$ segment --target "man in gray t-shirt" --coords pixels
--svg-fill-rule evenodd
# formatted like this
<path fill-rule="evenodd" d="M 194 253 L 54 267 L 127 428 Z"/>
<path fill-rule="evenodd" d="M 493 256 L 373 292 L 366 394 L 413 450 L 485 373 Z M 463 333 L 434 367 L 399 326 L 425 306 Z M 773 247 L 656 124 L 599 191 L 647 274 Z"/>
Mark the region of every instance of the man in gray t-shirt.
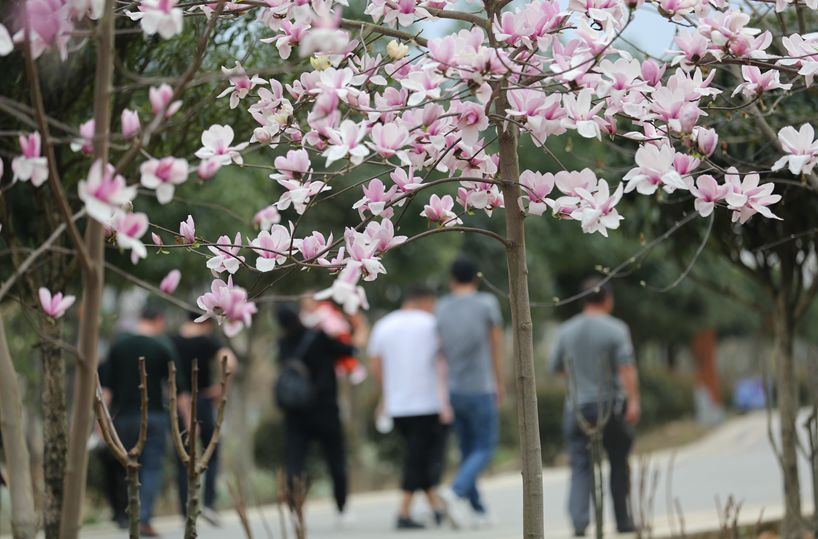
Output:
<path fill-rule="evenodd" d="M 589 453 L 589 440 L 579 423 L 580 414 L 591 426 L 599 420 L 599 411 L 611 410 L 610 418 L 603 428 L 603 443 L 610 462 L 610 484 L 618 531 L 622 533 L 633 531 L 633 523 L 629 506 L 629 487 L 630 483 L 628 458 L 633 440 L 633 426 L 638 422 L 640 414 L 638 379 L 630 333 L 624 322 L 609 315 L 613 308 L 613 296 L 609 287 L 599 279 L 588 279 L 582 288 L 585 293 L 583 311 L 562 325 L 551 353 L 549 371 L 567 375 L 569 383 L 564 420 L 565 437 L 572 471 L 569 499 L 569 509 L 576 536 L 583 536 L 589 523 L 589 507 L 592 483 L 592 465 Z"/>
<path fill-rule="evenodd" d="M 462 461 L 451 487 L 443 491 L 441 496 L 446 503 L 450 519 L 459 527 L 466 525 L 467 514 L 471 514 L 473 523 L 480 527 L 488 526 L 491 522 L 476 485 L 479 476 L 493 457 L 498 437 L 498 407 L 504 396 L 501 363 L 502 337 L 502 319 L 498 302 L 494 296 L 479 291 L 479 277 L 476 262 L 460 256 L 451 267 L 451 294 L 438 301 L 436 312 L 442 352 L 447 362 L 450 401 L 454 414 L 454 429 L 462 453 Z"/>

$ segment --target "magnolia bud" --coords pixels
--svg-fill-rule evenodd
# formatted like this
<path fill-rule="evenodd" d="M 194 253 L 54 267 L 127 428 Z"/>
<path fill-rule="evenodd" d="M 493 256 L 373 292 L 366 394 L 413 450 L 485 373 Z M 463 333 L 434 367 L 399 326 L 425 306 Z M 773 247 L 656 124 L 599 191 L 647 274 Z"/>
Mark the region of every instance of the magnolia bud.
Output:
<path fill-rule="evenodd" d="M 655 87 L 661 80 L 665 70 L 665 66 L 664 65 L 660 67 L 657 63 L 649 59 L 643 62 L 641 66 L 641 78 L 650 85 Z"/>
<path fill-rule="evenodd" d="M 221 167 L 221 162 L 217 159 L 208 159 L 203 161 L 198 165 L 197 173 L 200 179 L 204 180 L 212 178 L 218 171 Z"/>
<path fill-rule="evenodd" d="M 718 133 L 713 129 L 709 129 L 701 128 L 697 130 L 696 141 L 700 152 L 707 157 L 711 156 L 716 150 L 718 143 Z"/>
<path fill-rule="evenodd" d="M 387 45 L 386 49 L 389 56 L 394 60 L 399 60 L 403 58 L 408 54 L 409 48 L 407 45 L 401 43 L 396 40 L 391 40 Z"/>
<path fill-rule="evenodd" d="M 123 109 L 121 115 L 122 136 L 126 139 L 129 139 L 136 135 L 140 131 L 141 127 L 138 112 L 127 109 Z"/>

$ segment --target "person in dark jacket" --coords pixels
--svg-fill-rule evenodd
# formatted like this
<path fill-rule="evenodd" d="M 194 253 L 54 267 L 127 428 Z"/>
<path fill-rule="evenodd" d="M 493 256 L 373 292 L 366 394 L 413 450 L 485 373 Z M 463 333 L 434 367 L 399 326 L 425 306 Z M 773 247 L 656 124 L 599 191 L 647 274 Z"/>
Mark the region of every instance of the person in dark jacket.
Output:
<path fill-rule="evenodd" d="M 291 492 L 305 481 L 305 461 L 310 443 L 316 441 L 320 446 L 332 480 L 339 525 L 347 524 L 351 518 L 346 510 L 347 500 L 347 479 L 344 436 L 337 399 L 338 395 L 335 363 L 337 359 L 356 355 L 355 345 L 341 343 L 317 329 L 307 329 L 301 321 L 297 307 L 285 303 L 277 308 L 277 319 L 282 332 L 279 342 L 279 362 L 282 367 L 287 360 L 298 359 L 306 366 L 313 395 L 308 405 L 298 409 L 283 409 L 285 424 L 286 468 L 289 487 Z"/>

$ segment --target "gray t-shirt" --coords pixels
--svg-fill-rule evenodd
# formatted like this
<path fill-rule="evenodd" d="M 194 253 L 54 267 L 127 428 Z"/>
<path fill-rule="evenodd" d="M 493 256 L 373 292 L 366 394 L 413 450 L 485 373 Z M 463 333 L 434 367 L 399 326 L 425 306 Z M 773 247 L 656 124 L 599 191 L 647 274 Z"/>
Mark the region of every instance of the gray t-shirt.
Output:
<path fill-rule="evenodd" d="M 465 394 L 491 394 L 497 391 L 492 359 L 490 334 L 493 327 L 498 327 L 503 323 L 498 301 L 492 294 L 477 292 L 472 294 L 460 295 L 449 295 L 439 300 L 436 311 L 442 350 L 448 364 L 448 375 L 449 389 L 452 393 Z"/>
<path fill-rule="evenodd" d="M 634 352 L 628 327 L 623 321 L 607 315 L 588 315 L 580 313 L 564 323 L 561 327 L 551 353 L 549 368 L 550 372 L 564 372 L 569 375 L 570 383 L 569 390 L 576 391 L 576 404 L 581 405 L 601 402 L 606 405 L 611 395 L 610 390 L 614 390 L 613 397 L 620 401 L 625 397 L 618 375 L 619 367 L 634 364 Z M 572 408 L 573 400 L 569 392 L 567 399 L 567 406 Z"/>

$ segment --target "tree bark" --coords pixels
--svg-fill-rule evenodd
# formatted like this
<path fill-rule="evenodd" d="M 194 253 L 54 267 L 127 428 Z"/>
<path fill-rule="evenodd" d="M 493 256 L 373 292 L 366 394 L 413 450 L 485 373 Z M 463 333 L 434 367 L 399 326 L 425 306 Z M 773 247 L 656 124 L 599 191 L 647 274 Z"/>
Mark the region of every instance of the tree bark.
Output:
<path fill-rule="evenodd" d="M 8 480 L 11 497 L 11 525 L 14 539 L 34 539 L 37 531 L 37 517 L 34 504 L 33 487 L 31 476 L 30 461 L 22 418 L 22 404 L 20 398 L 17 375 L 14 369 L 6 337 L 3 320 L 0 316 L 0 430 L 2 434 L 7 463 Z"/>
<path fill-rule="evenodd" d="M 84 291 L 81 308 L 81 317 L 79 331 L 79 354 L 82 359 L 77 364 L 70 436 L 64 482 L 64 498 L 60 532 L 61 539 L 77 539 L 81 522 L 82 504 L 85 494 L 88 459 L 86 445 L 93 422 L 93 407 L 96 385 L 101 300 L 104 274 L 104 236 L 103 225 L 89 217 L 84 240 L 91 266 L 83 274 Z M 95 158 L 107 165 L 109 145 L 113 64 L 114 32 L 114 0 L 106 0 L 103 14 L 98 24 L 97 64 L 94 90 L 95 144 Z"/>
<path fill-rule="evenodd" d="M 782 471 L 785 513 L 781 528 L 781 536 L 785 539 L 803 539 L 803 525 L 801 507 L 800 482 L 798 472 L 797 437 L 798 387 L 794 358 L 794 321 L 787 302 L 787 295 L 782 293 L 777 299 L 774 323 L 776 350 L 776 386 L 780 425 L 781 445 L 780 463 Z"/>
<path fill-rule="evenodd" d="M 127 466 L 125 466 L 128 495 L 128 505 L 129 539 L 140 539 L 140 514 L 141 510 L 139 472 L 140 465 L 136 462 L 128 462 Z"/>
<path fill-rule="evenodd" d="M 517 204 L 521 194 L 519 183 L 518 137 L 516 126 L 498 121 L 496 125 L 499 143 L 499 170 L 506 215 L 507 259 L 513 342 L 513 360 L 515 376 L 516 398 L 522 465 L 523 491 L 523 530 L 525 539 L 540 539 L 544 537 L 544 506 L 542 476 L 542 462 L 538 415 L 533 342 L 533 324 L 531 319 L 526 256 L 524 217 Z M 501 113 L 508 108 L 506 93 L 501 89 L 495 104 L 495 110 Z"/>
<path fill-rule="evenodd" d="M 59 538 L 60 519 L 63 497 L 63 482 L 67 449 L 67 421 L 65 387 L 66 372 L 62 350 L 59 346 L 49 343 L 43 343 L 42 349 L 43 365 L 43 390 L 42 397 L 44 448 L 44 471 L 45 499 L 43 525 L 46 539 L 55 539 Z M 63 325 L 60 320 L 52 324 L 47 324 L 42 330 L 56 341 L 61 338 Z"/>

